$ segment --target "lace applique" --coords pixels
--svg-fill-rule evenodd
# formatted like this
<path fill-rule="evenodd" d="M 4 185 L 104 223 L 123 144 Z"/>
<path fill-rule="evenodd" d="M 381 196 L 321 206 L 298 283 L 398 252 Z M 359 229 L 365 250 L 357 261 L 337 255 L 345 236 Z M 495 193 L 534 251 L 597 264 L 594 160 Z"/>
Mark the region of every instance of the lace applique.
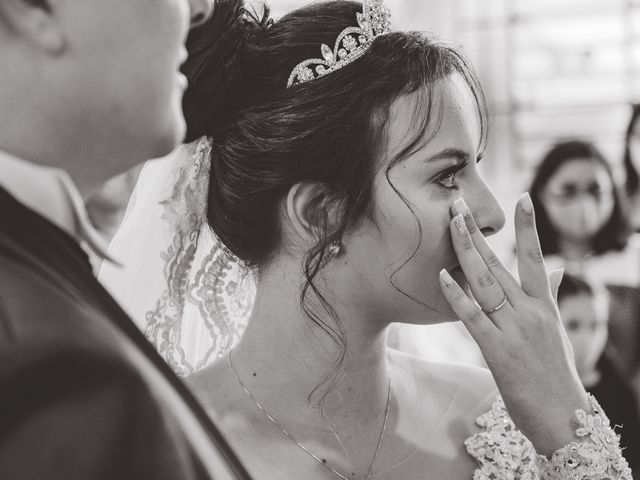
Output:
<path fill-rule="evenodd" d="M 543 480 L 567 479 L 576 480 L 632 480 L 632 475 L 627 462 L 622 453 L 619 442 L 619 437 L 610 425 L 610 423 L 603 410 L 593 396 L 589 395 L 593 414 L 588 414 L 582 410 L 576 411 L 576 418 L 578 425 L 575 435 L 581 439 L 555 451 L 550 460 L 540 456 L 541 476 Z"/>
<path fill-rule="evenodd" d="M 555 452 L 550 460 L 543 456 L 537 455 L 532 444 L 514 425 L 501 398 L 497 398 L 490 411 L 477 419 L 477 424 L 484 429 L 465 441 L 465 445 L 470 455 L 477 460 L 480 466 L 474 473 L 474 480 L 528 480 L 532 479 L 553 480 L 632 480 L 631 471 L 622 454 L 618 438 L 603 411 L 595 399 L 589 394 L 593 414 L 588 414 L 582 410 L 576 410 L 576 420 L 578 424 L 576 435 L 580 439 Z"/>
<path fill-rule="evenodd" d="M 502 399 L 498 397 L 489 411 L 478 418 L 477 423 L 484 430 L 474 435 L 465 441 L 465 445 L 469 454 L 479 462 L 480 466 L 474 473 L 474 480 L 533 480 L 539 478 L 536 460 L 537 455 L 531 443 L 515 426 L 509 416 Z"/>

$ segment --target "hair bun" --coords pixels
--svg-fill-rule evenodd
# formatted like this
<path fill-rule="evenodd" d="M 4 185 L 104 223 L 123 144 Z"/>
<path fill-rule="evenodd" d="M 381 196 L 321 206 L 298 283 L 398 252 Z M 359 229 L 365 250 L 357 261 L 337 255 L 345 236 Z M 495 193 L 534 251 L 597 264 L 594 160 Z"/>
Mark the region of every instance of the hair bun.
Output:
<path fill-rule="evenodd" d="M 216 0 L 214 14 L 207 22 L 191 31 L 187 43 L 189 57 L 181 69 L 190 82 L 183 99 L 183 109 L 187 126 L 187 142 L 193 141 L 200 137 L 208 135 L 227 124 L 233 115 L 235 102 L 241 93 L 244 80 L 243 61 L 246 57 L 245 52 L 248 45 L 259 44 L 262 34 L 273 24 L 268 7 L 264 4 L 261 16 L 254 10 L 250 13 L 245 7 L 244 0 Z"/>

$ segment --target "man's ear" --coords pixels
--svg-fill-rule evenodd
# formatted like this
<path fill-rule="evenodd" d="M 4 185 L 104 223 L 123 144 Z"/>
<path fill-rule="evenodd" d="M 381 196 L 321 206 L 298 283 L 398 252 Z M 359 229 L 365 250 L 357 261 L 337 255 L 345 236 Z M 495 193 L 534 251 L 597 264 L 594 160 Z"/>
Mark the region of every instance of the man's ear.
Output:
<path fill-rule="evenodd" d="M 37 48 L 50 54 L 58 54 L 64 50 L 65 42 L 63 33 L 50 0 L 1 0 L 0 5 L 0 15 L 1 23 L 12 33 L 25 39 Z"/>
<path fill-rule="evenodd" d="M 337 214 L 336 202 L 333 201 L 328 188 L 324 184 L 317 182 L 304 182 L 293 185 L 288 193 L 286 200 L 286 213 L 293 230 L 303 241 L 316 243 L 319 239 L 327 237 L 336 228 Z"/>

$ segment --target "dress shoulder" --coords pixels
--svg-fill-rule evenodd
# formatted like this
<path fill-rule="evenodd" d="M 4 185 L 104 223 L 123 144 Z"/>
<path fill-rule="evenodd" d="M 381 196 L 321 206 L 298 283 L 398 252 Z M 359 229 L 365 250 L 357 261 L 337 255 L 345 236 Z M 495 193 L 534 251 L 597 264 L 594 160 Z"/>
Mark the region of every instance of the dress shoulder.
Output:
<path fill-rule="evenodd" d="M 485 368 L 457 364 L 432 362 L 397 351 L 389 350 L 388 357 L 393 380 L 394 392 L 404 411 L 414 413 L 401 415 L 397 425 L 397 430 L 420 445 L 424 453 L 435 460 L 444 458 L 455 459 L 455 468 L 450 466 L 443 470 L 440 478 L 471 478 L 477 464 L 467 452 L 464 445 L 465 440 L 481 430 L 475 422 L 479 416 L 488 411 L 497 394 L 497 388 L 490 372 Z"/>
<path fill-rule="evenodd" d="M 451 390 L 456 392 L 456 400 L 464 404 L 468 410 L 481 412 L 487 410 L 498 393 L 497 387 L 490 371 L 486 368 L 476 366 L 444 362 L 436 362 L 427 360 L 396 350 L 388 349 L 388 359 L 395 370 L 412 376 L 415 381 L 426 386 L 435 387 L 445 391 Z"/>
<path fill-rule="evenodd" d="M 576 441 L 558 450 L 549 458 L 537 454 L 533 445 L 512 421 L 488 369 L 455 364 L 430 362 L 390 349 L 388 357 L 395 375 L 412 376 L 401 380 L 411 384 L 417 395 L 429 400 L 431 412 L 425 412 L 426 416 L 433 414 L 439 417 L 438 428 L 429 431 L 432 437 L 438 437 L 438 445 L 449 445 L 448 449 L 442 452 L 456 459 L 456 465 L 463 463 L 464 453 L 473 465 L 467 471 L 465 466 L 455 478 L 469 477 L 478 480 L 517 479 L 522 480 L 557 480 L 569 478 L 584 480 L 601 480 L 610 479 L 631 480 L 631 473 L 621 450 L 618 436 L 611 427 L 608 419 L 595 399 L 591 396 L 591 408 L 589 412 L 578 410 L 575 415 Z M 457 441 L 464 452 L 459 452 L 454 446 Z M 429 397 L 429 391 L 436 393 Z M 470 472 L 465 475 L 462 470 Z"/>

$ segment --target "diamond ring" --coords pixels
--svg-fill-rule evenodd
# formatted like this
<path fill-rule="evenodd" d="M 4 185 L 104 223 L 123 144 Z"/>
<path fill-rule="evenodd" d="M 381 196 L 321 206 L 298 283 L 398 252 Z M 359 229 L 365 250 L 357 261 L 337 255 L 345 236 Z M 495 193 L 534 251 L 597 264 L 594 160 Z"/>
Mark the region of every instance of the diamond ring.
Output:
<path fill-rule="evenodd" d="M 496 306 L 492 308 L 488 309 L 482 309 L 484 313 L 488 315 L 496 312 L 503 308 L 507 303 L 507 300 L 506 295 L 501 302 Z"/>

